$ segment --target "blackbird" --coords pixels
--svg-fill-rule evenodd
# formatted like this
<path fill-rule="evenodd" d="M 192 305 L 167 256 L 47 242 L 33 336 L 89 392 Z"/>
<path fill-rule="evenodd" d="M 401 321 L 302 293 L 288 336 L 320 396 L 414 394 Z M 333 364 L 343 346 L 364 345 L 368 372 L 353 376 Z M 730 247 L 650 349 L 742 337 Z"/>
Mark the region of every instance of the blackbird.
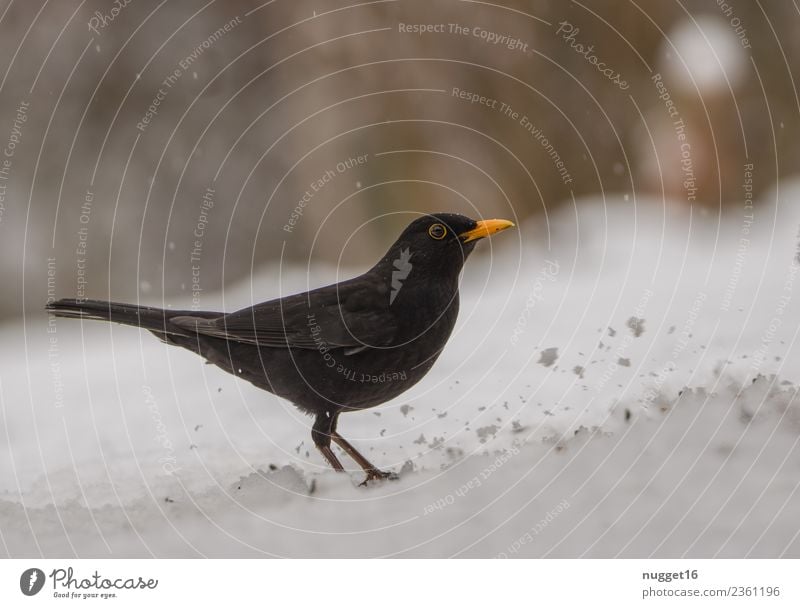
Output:
<path fill-rule="evenodd" d="M 339 413 L 375 407 L 399 395 L 422 379 L 436 361 L 453 330 L 459 306 L 458 280 L 463 264 L 478 240 L 514 225 L 506 220 L 473 220 L 458 214 L 440 213 L 422 216 L 411 223 L 375 266 L 360 276 L 336 284 L 266 302 L 231 313 L 180 311 L 94 300 L 60 299 L 45 307 L 57 316 L 111 321 L 148 330 L 164 342 L 188 349 L 228 372 L 285 399 L 315 418 L 311 434 L 315 445 L 335 471 L 345 470 L 330 445 L 333 439 L 368 475 L 363 483 L 394 476 L 378 469 L 336 431 Z"/>

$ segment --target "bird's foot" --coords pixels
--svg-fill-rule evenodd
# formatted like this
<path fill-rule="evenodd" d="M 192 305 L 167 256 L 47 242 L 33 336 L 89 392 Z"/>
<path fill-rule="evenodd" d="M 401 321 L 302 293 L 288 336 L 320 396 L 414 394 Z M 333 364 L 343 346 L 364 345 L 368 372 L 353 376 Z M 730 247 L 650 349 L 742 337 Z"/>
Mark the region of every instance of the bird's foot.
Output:
<path fill-rule="evenodd" d="M 367 476 L 365 480 L 359 485 L 364 487 L 368 486 L 369 482 L 374 481 L 378 481 L 386 479 L 394 481 L 399 479 L 399 477 L 396 473 L 392 472 L 386 472 L 374 469 L 367 472 Z"/>

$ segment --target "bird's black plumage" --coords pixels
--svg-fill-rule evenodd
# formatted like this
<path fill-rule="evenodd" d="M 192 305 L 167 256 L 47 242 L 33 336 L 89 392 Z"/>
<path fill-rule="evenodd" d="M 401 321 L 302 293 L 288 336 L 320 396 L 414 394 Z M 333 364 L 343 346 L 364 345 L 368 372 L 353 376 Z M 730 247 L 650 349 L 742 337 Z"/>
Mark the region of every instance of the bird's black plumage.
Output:
<path fill-rule="evenodd" d="M 335 431 L 339 413 L 376 406 L 395 397 L 417 383 L 432 367 L 452 332 L 458 312 L 458 278 L 464 263 L 479 239 L 513 224 L 499 219 L 478 222 L 458 214 L 424 215 L 410 224 L 376 265 L 360 276 L 339 283 L 255 305 L 232 313 L 177 311 L 92 300 L 58 300 L 46 308 L 58 316 L 105 320 L 145 328 L 166 342 L 189 349 L 223 369 L 287 400 L 316 418 L 311 432 L 315 444 L 335 470 L 343 467 L 329 446 L 332 439 L 366 471 L 368 480 L 385 476 Z"/>

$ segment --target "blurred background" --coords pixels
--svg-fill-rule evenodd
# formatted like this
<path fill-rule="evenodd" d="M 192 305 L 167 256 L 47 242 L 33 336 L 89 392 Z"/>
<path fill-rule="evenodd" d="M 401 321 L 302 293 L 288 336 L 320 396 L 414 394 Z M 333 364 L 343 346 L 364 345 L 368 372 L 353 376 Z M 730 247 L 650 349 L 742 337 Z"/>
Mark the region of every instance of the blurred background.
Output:
<path fill-rule="evenodd" d="M 50 295 L 184 302 L 249 275 L 264 264 L 322 262 L 363 270 L 371 264 L 415 213 L 444 210 L 523 220 L 523 235 L 543 236 L 549 212 L 589 195 L 595 204 L 610 192 L 632 202 L 645 193 L 669 206 L 688 206 L 706 216 L 742 215 L 748 191 L 756 197 L 798 169 L 798 10 L 794 2 L 594 0 L 590 3 L 542 1 L 504 3 L 389 1 L 355 5 L 349 1 L 307 2 L 67 1 L 6 1 L 0 8 L 0 170 L 1 319 L 17 316 L 27 307 L 39 308 Z"/>

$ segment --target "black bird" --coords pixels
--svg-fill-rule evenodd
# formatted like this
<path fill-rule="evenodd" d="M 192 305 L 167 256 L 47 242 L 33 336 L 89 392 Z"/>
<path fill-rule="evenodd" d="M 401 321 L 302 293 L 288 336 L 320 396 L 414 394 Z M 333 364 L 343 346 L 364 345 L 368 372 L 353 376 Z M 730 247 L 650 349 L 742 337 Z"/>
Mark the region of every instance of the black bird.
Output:
<path fill-rule="evenodd" d="M 432 367 L 453 331 L 459 307 L 458 278 L 463 264 L 478 240 L 514 225 L 506 220 L 473 220 L 457 214 L 442 213 L 422 216 L 411 223 L 375 266 L 361 276 L 311 291 L 265 302 L 233 313 L 180 311 L 93 300 L 61 299 L 45 307 L 57 316 L 118 322 L 148 330 L 163 341 L 189 349 L 222 369 L 292 402 L 301 410 L 316 417 L 312 429 L 312 440 L 335 471 L 344 469 L 331 448 L 332 439 L 368 474 L 365 482 L 393 476 L 376 468 L 336 431 L 340 412 L 371 408 L 395 397 L 417 383 Z"/>

